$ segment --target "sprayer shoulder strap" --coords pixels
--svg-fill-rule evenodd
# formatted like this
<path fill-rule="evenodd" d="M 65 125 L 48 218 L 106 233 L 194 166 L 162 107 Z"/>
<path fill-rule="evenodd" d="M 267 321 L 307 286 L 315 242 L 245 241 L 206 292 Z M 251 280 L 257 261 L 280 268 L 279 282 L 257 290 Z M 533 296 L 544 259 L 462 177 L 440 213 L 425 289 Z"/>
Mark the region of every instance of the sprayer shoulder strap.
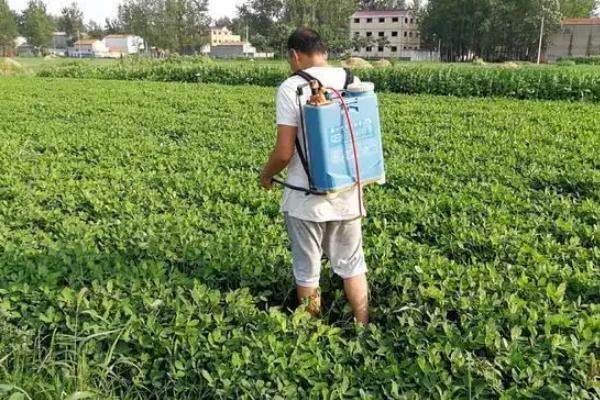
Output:
<path fill-rule="evenodd" d="M 298 70 L 291 76 L 298 76 L 302 78 L 308 82 L 315 80 L 322 86 L 323 86 L 322 82 L 307 72 L 303 70 Z M 343 88 L 346 89 L 354 82 L 354 78 L 355 78 L 353 74 L 348 68 L 344 68 L 346 75 L 344 86 Z"/>
<path fill-rule="evenodd" d="M 307 150 L 303 148 L 298 135 L 296 137 L 295 146 L 302 165 L 308 179 L 309 185 L 312 190 L 313 184 L 308 163 L 307 154 Z M 300 115 L 300 121 L 302 132 L 303 137 L 306 145 L 306 135 L 305 122 L 303 116 L 302 104 L 301 104 L 300 100 L 303 93 L 299 87 L 298 89 L 297 96 L 298 100 L 298 104 Z M 319 80 L 303 70 L 298 70 L 291 76 L 298 76 L 307 81 L 308 82 L 315 80 L 322 86 L 322 84 Z"/>
<path fill-rule="evenodd" d="M 344 86 L 344 90 L 348 89 L 348 86 L 354 83 L 355 76 L 354 78 L 354 76 L 350 70 L 346 68 L 344 68 L 344 70 L 346 73 L 346 78 Z"/>
<path fill-rule="evenodd" d="M 313 76 L 307 72 L 303 70 L 297 70 L 299 71 L 295 71 L 292 76 L 298 76 L 305 80 L 305 81 L 309 82 L 314 80 L 318 82 L 320 86 L 323 86 L 322 82 L 317 78 Z"/>

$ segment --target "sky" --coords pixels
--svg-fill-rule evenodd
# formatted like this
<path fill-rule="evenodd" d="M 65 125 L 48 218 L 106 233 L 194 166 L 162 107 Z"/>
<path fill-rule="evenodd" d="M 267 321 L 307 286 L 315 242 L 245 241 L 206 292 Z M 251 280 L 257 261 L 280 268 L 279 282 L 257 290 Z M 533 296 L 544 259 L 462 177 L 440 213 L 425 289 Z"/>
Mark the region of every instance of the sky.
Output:
<path fill-rule="evenodd" d="M 117 8 L 121 0 L 76 0 L 77 3 L 84 13 L 86 22 L 90 19 L 103 24 L 106 17 L 114 18 L 117 12 Z M 211 17 L 216 18 L 227 16 L 231 17 L 235 16 L 236 10 L 236 5 L 243 3 L 243 0 L 209 0 L 209 12 Z M 59 14 L 61 9 L 65 6 L 73 2 L 74 0 L 44 0 L 48 7 L 48 11 L 53 14 Z M 20 11 L 26 7 L 28 0 L 8 0 L 9 6 L 14 10 Z"/>

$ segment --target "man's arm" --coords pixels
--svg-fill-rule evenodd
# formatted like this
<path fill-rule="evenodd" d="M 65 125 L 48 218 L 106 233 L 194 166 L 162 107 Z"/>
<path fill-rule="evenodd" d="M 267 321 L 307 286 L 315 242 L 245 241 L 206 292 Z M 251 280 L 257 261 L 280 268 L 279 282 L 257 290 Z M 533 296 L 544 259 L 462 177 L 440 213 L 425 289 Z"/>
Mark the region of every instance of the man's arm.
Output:
<path fill-rule="evenodd" d="M 260 184 L 265 189 L 271 189 L 273 183 L 272 179 L 287 167 L 295 151 L 295 144 L 297 133 L 297 127 L 285 125 L 277 125 L 277 137 L 275 146 L 268 161 L 264 167 L 260 176 Z"/>

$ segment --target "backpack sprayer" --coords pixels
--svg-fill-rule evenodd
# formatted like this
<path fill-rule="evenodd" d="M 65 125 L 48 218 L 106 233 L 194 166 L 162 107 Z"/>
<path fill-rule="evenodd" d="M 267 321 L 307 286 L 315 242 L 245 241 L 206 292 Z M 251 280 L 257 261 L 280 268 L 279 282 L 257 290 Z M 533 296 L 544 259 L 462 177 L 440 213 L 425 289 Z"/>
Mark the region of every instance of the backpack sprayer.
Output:
<path fill-rule="evenodd" d="M 302 70 L 294 74 L 301 77 L 308 82 L 299 86 L 297 92 L 297 100 L 300 113 L 300 123 L 303 134 L 301 144 L 300 137 L 296 138 L 296 149 L 308 178 L 309 188 L 299 188 L 277 179 L 273 180 L 293 190 L 301 191 L 309 195 L 333 196 L 337 193 L 357 188 L 360 213 L 362 217 L 362 187 L 372 183 L 385 184 L 385 175 L 380 122 L 377 97 L 374 92 L 374 85 L 369 82 L 350 84 L 355 78 L 347 71 L 346 87 L 342 91 L 329 87 L 324 87 L 320 81 Z M 303 105 L 301 99 L 307 86 L 311 88 L 311 95 L 307 103 Z"/>

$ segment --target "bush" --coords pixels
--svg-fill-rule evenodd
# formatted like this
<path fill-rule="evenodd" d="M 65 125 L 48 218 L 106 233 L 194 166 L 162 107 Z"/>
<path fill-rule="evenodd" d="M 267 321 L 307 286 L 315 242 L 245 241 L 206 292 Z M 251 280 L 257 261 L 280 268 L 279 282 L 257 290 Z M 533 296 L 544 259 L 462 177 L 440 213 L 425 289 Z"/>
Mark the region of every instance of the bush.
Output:
<path fill-rule="evenodd" d="M 484 68 L 466 65 L 454 66 L 426 65 L 422 64 L 414 65 L 403 64 L 394 67 L 384 68 L 353 69 L 355 74 L 365 81 L 373 81 L 378 91 L 412 94 L 420 93 L 464 97 L 503 97 L 523 99 L 556 100 L 577 100 L 600 101 L 600 71 L 580 70 L 566 70 L 550 67 L 507 68 L 492 66 Z M 289 70 L 285 66 L 235 65 L 236 66 L 176 59 L 172 60 L 97 66 L 80 64 L 47 68 L 40 71 L 37 76 L 103 79 L 217 83 L 231 85 L 277 86 L 289 76 Z"/>
<path fill-rule="evenodd" d="M 570 62 L 574 63 L 570 65 L 600 65 L 600 56 L 588 56 L 586 57 L 562 57 L 557 60 L 557 64 L 561 63 L 562 62 Z"/>
<path fill-rule="evenodd" d="M 576 65 L 575 61 L 571 60 L 559 60 L 558 62 L 557 60 L 557 65 L 560 66 L 574 66 Z"/>

